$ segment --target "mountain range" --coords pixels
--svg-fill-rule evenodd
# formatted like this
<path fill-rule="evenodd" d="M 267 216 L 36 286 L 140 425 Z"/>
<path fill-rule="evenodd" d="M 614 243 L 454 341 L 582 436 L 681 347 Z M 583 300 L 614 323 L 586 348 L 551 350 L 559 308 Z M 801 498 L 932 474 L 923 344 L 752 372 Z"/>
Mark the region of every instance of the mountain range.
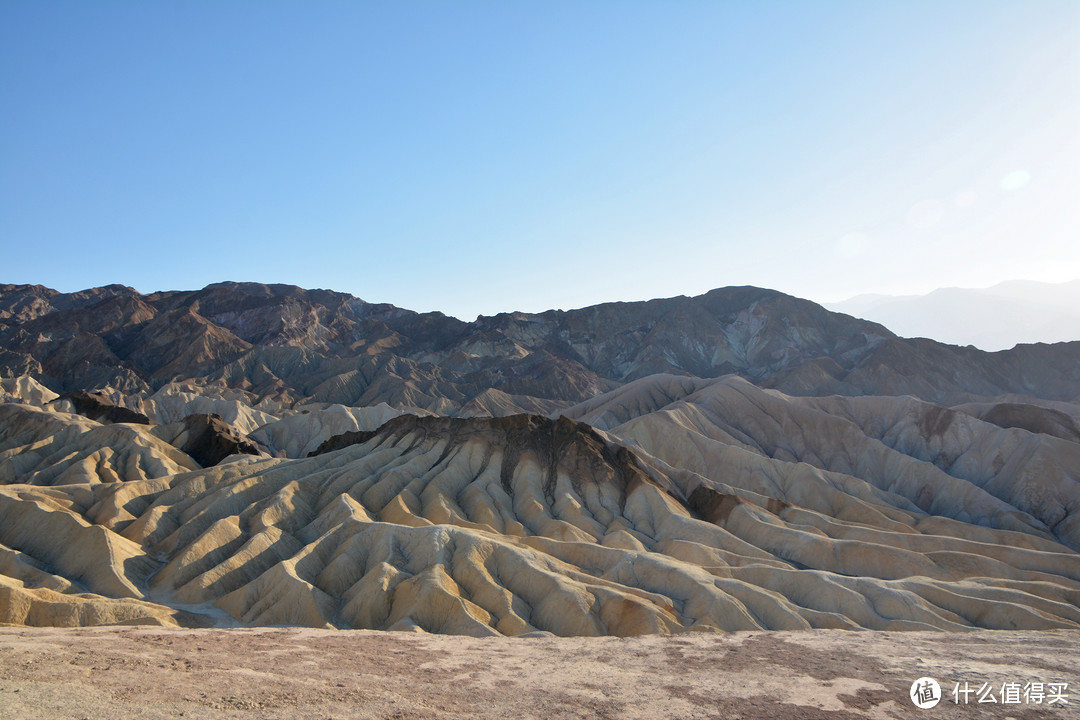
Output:
<path fill-rule="evenodd" d="M 436 312 L 421 314 L 384 304 L 371 304 L 347 294 L 281 285 L 221 282 L 198 291 L 143 294 L 118 284 L 65 295 L 41 286 L 0 286 L 0 375 L 32 375 L 57 391 L 108 387 L 126 394 L 145 394 L 177 380 L 244 391 L 257 400 L 333 402 L 351 406 L 389 405 L 453 415 L 552 412 L 647 375 L 665 373 L 710 378 L 734 373 L 758 385 L 796 395 L 910 395 L 936 402 L 968 402 L 1015 394 L 1047 400 L 1073 400 L 1080 394 L 1080 342 L 1019 346 L 1006 352 L 988 353 L 927 340 L 900 338 L 881 325 L 826 310 L 819 305 L 774 291 L 750 287 L 721 288 L 700 296 L 598 305 L 578 310 L 501 314 L 466 323 Z"/>
<path fill-rule="evenodd" d="M 465 322 L 437 313 L 420 314 L 322 289 L 222 282 L 200 290 L 146 294 L 118 285 L 66 294 L 38 286 L 0 285 L 0 623 L 16 625 L 296 625 L 490 635 L 612 635 L 760 629 L 1040 629 L 1080 627 L 1080 342 L 1021 346 L 995 353 L 896 336 L 886 328 L 772 290 L 727 287 L 702 295 L 534 314 L 508 313 Z"/>

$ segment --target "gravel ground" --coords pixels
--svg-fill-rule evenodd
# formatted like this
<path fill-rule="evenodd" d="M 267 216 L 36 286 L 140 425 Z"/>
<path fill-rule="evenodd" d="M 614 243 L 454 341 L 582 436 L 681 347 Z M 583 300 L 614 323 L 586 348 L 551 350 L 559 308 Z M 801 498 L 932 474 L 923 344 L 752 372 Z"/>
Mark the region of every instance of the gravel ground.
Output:
<path fill-rule="evenodd" d="M 294 628 L 171 630 L 144 627 L 51 629 L 0 627 L 0 719 L 186 718 L 482 718 L 519 720 L 529 718 L 787 718 L 922 717 L 1080 718 L 1080 631 L 1024 632 L 981 631 L 961 634 L 824 631 L 598 638 L 478 638 L 360 631 L 328 631 Z M 1003 683 L 1044 683 L 1044 702 L 978 703 L 977 691 L 986 683 L 1000 702 Z M 912 682 L 927 675 L 941 683 L 943 699 L 935 708 L 919 710 L 908 696 Z M 1069 705 L 1048 704 L 1050 683 L 1064 683 Z M 953 702 L 953 688 L 966 682 L 973 691 L 967 704 Z"/>

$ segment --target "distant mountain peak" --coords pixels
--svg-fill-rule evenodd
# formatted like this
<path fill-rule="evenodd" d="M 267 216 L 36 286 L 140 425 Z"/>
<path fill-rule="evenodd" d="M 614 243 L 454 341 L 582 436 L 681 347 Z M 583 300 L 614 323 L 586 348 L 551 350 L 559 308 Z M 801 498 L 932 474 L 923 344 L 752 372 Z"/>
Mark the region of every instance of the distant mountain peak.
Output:
<path fill-rule="evenodd" d="M 548 412 L 584 400 L 635 379 L 659 373 L 709 378 L 732 374 L 793 394 L 911 394 L 930 400 L 966 401 L 1010 393 L 1069 400 L 1080 394 L 1080 378 L 1075 370 L 1078 347 L 1044 347 L 1002 356 L 898 337 L 883 325 L 830 311 L 815 303 L 769 289 L 747 286 L 722 287 L 703 294 L 538 313 L 506 312 L 469 323 L 436 312 L 418 313 L 386 304 L 369 304 L 345 293 L 280 284 L 218 282 L 196 291 L 168 291 L 142 295 L 123 285 L 64 294 L 34 286 L 6 286 L 0 292 L 0 376 L 30 374 L 58 391 L 110 388 L 142 393 L 174 381 L 211 382 L 274 398 L 367 405 L 382 403 L 450 415 L 489 406 L 508 411 Z"/>

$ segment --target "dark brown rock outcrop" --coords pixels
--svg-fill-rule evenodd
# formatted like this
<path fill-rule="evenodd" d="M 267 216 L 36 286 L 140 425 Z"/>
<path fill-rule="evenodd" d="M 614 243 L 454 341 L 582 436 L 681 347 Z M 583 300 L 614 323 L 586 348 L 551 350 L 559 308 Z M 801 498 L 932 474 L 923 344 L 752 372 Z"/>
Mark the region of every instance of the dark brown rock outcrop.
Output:
<path fill-rule="evenodd" d="M 637 483 L 650 481 L 633 452 L 620 444 L 610 442 L 591 426 L 566 417 L 555 420 L 543 416 L 522 414 L 495 418 L 463 418 L 405 415 L 391 419 L 375 431 L 347 432 L 328 439 L 308 456 L 312 457 L 377 439 L 382 444 L 396 445 L 408 436 L 413 445 L 429 442 L 446 441 L 443 460 L 467 441 L 480 440 L 501 451 L 500 479 L 504 488 L 510 494 L 513 473 L 523 458 L 529 457 L 538 463 L 544 475 L 544 492 L 553 495 L 557 474 L 563 472 L 568 475 L 575 490 L 581 492 L 581 482 L 597 482 L 616 485 L 622 496 Z M 677 496 L 682 494 L 671 486 L 668 491 Z"/>
<path fill-rule="evenodd" d="M 1053 409 L 1018 403 L 999 403 L 979 418 L 1003 428 L 1020 428 L 1035 433 L 1045 434 L 1074 442 L 1080 442 L 1080 429 L 1072 418 L 1064 413 Z"/>
<path fill-rule="evenodd" d="M 106 423 L 126 423 L 149 424 L 149 419 L 143 414 L 118 405 L 102 394 L 83 391 L 73 391 L 62 394 L 54 402 L 70 401 L 76 413 L 96 421 Z"/>
<path fill-rule="evenodd" d="M 256 455 L 260 454 L 258 446 L 241 435 L 217 414 L 193 414 L 183 418 L 184 429 L 178 437 L 178 447 L 205 468 L 216 465 L 229 456 L 235 454 L 245 454 Z"/>

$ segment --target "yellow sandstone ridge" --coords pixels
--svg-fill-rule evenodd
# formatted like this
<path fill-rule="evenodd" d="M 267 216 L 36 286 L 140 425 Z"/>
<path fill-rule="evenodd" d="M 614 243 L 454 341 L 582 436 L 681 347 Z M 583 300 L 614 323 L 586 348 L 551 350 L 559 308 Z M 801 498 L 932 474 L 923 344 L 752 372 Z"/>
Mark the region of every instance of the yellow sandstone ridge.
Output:
<path fill-rule="evenodd" d="M 321 407 L 262 425 L 263 443 L 296 458 L 236 456 L 205 470 L 156 435 L 162 426 L 109 425 L 20 403 L 0 406 L 0 547 L 0 624 L 84 625 L 113 623 L 291 625 L 468 634 L 632 635 L 694 631 L 830 628 L 905 630 L 1080 628 L 1080 556 L 1073 545 L 1075 443 L 1008 428 L 906 398 L 792 398 L 731 377 L 711 381 L 655 375 L 566 412 L 575 419 L 522 415 L 497 418 L 390 417 L 376 430 L 387 410 Z M 323 438 L 340 427 L 350 434 Z"/>

